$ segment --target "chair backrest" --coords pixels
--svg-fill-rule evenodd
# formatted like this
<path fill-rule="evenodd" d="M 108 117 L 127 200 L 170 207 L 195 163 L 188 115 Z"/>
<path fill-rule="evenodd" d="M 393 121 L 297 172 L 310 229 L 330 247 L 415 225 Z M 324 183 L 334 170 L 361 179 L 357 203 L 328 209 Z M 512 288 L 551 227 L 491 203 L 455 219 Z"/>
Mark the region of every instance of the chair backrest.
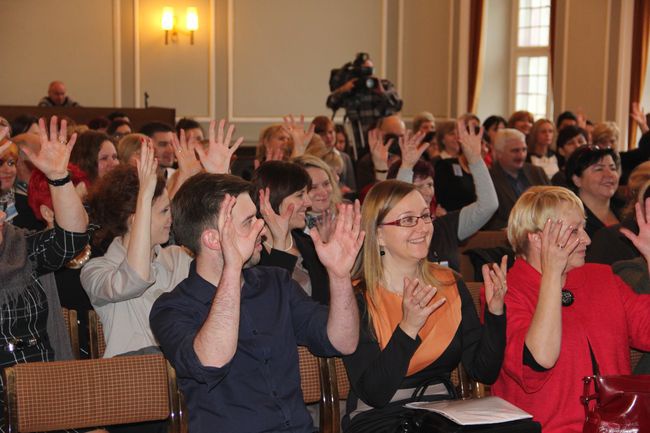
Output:
<path fill-rule="evenodd" d="M 79 331 L 78 322 L 77 311 L 72 309 L 62 308 L 62 312 L 66 329 L 69 335 L 73 355 L 75 359 L 80 359 Z"/>
<path fill-rule="evenodd" d="M 331 423 L 332 417 L 331 410 L 331 405 L 325 398 L 331 398 L 331 386 L 328 382 L 327 363 L 326 359 L 317 357 L 309 352 L 308 348 L 298 345 L 299 363 L 301 382 L 301 387 L 303 394 L 303 399 L 306 404 L 319 404 L 319 433 L 332 433 L 332 427 Z"/>
<path fill-rule="evenodd" d="M 180 432 L 177 389 L 175 375 L 161 354 L 130 356 L 102 359 L 28 363 L 18 364 L 3 370 L 6 389 L 6 423 L 10 432 L 36 432 L 101 426 L 170 419 L 170 432 Z"/>
<path fill-rule="evenodd" d="M 484 248 L 505 247 L 509 246 L 505 229 L 497 231 L 479 231 L 475 234 L 466 240 L 459 246 L 460 262 L 460 272 L 466 282 L 475 280 L 475 272 L 474 267 L 469 257 L 463 252 L 476 248 Z"/>
<path fill-rule="evenodd" d="M 91 310 L 88 313 L 89 343 L 90 353 L 91 358 L 95 359 L 102 358 L 106 348 L 106 344 L 102 325 L 98 315 L 95 311 Z"/>

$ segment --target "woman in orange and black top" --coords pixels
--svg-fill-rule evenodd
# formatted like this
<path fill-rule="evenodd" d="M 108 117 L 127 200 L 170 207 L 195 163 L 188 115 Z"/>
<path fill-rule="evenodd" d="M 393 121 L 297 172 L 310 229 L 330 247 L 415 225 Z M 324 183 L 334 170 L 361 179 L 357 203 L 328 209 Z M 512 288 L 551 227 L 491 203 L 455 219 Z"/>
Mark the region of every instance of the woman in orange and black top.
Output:
<path fill-rule="evenodd" d="M 505 344 L 505 313 L 503 305 L 505 290 L 505 264 L 484 269 L 488 307 L 485 316 L 485 326 L 481 326 L 470 295 L 461 278 L 447 268 L 430 263 L 426 259 L 433 232 L 432 218 L 428 205 L 412 184 L 391 180 L 379 183 L 370 190 L 363 204 L 362 223 L 366 236 L 357 271 L 360 309 L 362 320 L 360 339 L 356 352 L 344 359 L 352 390 L 348 400 L 347 414 L 343 422 L 346 433 L 396 431 L 408 409 L 403 407 L 411 398 L 417 388 L 425 386 L 423 399 L 453 398 L 444 383 L 449 380 L 450 373 L 461 361 L 471 377 L 487 384 L 496 380 L 501 366 Z"/>

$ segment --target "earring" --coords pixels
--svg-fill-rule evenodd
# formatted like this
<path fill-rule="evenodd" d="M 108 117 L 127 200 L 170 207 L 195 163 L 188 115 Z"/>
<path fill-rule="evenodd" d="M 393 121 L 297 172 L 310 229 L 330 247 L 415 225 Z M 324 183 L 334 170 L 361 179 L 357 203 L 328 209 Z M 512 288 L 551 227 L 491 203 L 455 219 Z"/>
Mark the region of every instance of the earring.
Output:
<path fill-rule="evenodd" d="M 383 248 L 384 247 L 380 247 L 379 254 L 380 252 L 380 256 L 385 256 L 385 252 Z"/>

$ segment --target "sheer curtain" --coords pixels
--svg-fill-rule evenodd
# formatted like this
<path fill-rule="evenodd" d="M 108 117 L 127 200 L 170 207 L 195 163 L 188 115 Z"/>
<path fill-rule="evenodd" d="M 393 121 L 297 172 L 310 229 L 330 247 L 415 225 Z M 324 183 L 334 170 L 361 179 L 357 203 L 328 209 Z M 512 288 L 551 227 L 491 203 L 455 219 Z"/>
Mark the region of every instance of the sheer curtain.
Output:
<path fill-rule="evenodd" d="M 640 102 L 643 92 L 643 87 L 646 74 L 648 59 L 648 47 L 650 36 L 650 0 L 635 0 L 634 11 L 633 39 L 632 48 L 631 82 L 630 87 L 630 102 Z M 637 133 L 638 127 L 634 121 L 630 118 L 629 123 L 629 135 L 628 148 L 632 148 L 636 147 L 637 141 Z"/>

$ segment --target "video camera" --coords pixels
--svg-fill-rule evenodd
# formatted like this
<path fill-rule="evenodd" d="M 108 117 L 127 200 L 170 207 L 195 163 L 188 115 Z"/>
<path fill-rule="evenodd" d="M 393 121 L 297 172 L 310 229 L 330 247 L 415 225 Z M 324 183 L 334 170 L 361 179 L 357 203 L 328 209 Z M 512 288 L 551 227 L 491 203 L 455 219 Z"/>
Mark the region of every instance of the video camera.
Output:
<path fill-rule="evenodd" d="M 373 67 L 363 66 L 369 58 L 369 54 L 361 52 L 357 54 L 353 62 L 348 62 L 340 68 L 331 70 L 329 83 L 330 91 L 333 92 L 352 79 L 356 79 L 355 85 L 351 93 L 373 90 L 379 86 L 379 82 L 378 78 L 372 76 L 374 72 Z"/>

